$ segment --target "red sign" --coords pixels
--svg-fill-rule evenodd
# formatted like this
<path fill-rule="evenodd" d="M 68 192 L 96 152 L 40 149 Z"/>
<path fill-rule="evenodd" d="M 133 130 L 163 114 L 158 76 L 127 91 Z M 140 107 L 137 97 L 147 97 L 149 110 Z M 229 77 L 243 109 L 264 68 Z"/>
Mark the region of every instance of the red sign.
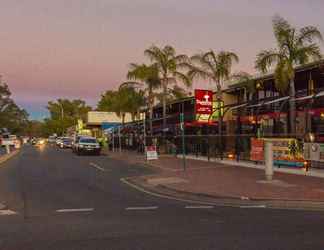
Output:
<path fill-rule="evenodd" d="M 195 91 L 195 108 L 196 114 L 212 114 L 212 112 L 213 106 L 212 108 L 213 100 L 213 92 L 209 90 L 205 90 L 197 89 Z"/>
<path fill-rule="evenodd" d="M 251 138 L 251 146 L 250 159 L 253 161 L 263 161 L 264 159 L 264 141 L 261 139 Z"/>

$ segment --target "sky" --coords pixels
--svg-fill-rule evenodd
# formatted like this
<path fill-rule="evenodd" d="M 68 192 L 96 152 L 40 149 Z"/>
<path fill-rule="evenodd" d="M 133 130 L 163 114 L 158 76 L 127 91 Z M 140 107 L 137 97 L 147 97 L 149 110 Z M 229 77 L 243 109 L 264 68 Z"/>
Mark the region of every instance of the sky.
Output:
<path fill-rule="evenodd" d="M 237 53 L 241 61 L 233 70 L 254 73 L 254 65 L 255 55 L 261 50 L 275 47 L 275 43 L 272 31 L 271 20 L 275 14 L 279 14 L 298 27 L 315 24 L 324 35 L 324 24 L 323 20 L 324 0 L 152 0 L 0 0 L 0 73 L 9 86 L 17 103 L 28 111 L 33 119 L 42 119 L 47 115 L 46 108 L 47 101 L 59 98 L 82 98 L 90 104 L 95 105 L 103 92 L 117 87 L 125 78 L 129 64 L 133 62 L 142 63 L 147 61 L 143 54 L 144 50 L 154 44 L 160 46 L 169 44 L 175 47 L 178 53 L 185 53 L 190 55 L 212 49 L 216 51 L 227 50 Z M 210 82 L 194 82 L 194 87 L 211 88 Z"/>

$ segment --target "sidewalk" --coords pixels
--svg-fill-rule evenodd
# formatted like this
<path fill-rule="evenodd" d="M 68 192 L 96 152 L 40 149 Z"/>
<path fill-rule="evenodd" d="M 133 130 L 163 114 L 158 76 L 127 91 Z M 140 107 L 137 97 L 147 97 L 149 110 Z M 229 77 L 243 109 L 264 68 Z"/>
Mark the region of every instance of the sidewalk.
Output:
<path fill-rule="evenodd" d="M 290 174 L 309 176 L 324 178 L 324 169 L 321 169 L 311 168 L 307 171 L 303 170 L 305 169 L 296 168 L 282 167 L 274 166 L 274 171 L 276 172 L 280 172 Z M 226 159 L 222 160 L 214 158 L 211 157 L 209 161 L 228 165 L 245 167 L 259 169 L 265 169 L 265 165 L 261 164 L 256 164 L 252 162 L 248 161 L 239 161 Z M 186 159 L 190 159 L 208 162 L 208 158 L 203 156 L 199 156 L 197 157 L 194 155 L 186 155 Z M 177 157 L 182 158 L 182 155 L 178 155 Z"/>
<path fill-rule="evenodd" d="M 270 182 L 265 182 L 264 171 L 260 169 L 226 165 L 222 163 L 210 162 L 190 159 L 186 160 L 187 171 L 183 171 L 182 159 L 177 158 L 173 156 L 161 156 L 158 160 L 146 162 L 143 155 L 128 151 L 120 153 L 116 152 L 115 153 L 109 152 L 109 157 L 119 160 L 125 161 L 131 164 L 147 164 L 156 170 L 156 174 L 148 176 L 144 176 L 136 180 L 137 184 L 141 183 L 146 187 L 160 188 L 160 191 L 166 190 L 189 194 L 204 195 L 216 198 L 225 198 L 245 200 L 302 201 L 324 202 L 324 179 L 315 177 L 290 174 L 279 172 L 275 172 L 274 181 Z"/>
<path fill-rule="evenodd" d="M 8 160 L 14 156 L 20 151 L 18 150 L 14 150 L 9 153 L 11 154 L 4 154 L 6 153 L 2 151 L 2 154 L 0 156 L 0 164 Z"/>

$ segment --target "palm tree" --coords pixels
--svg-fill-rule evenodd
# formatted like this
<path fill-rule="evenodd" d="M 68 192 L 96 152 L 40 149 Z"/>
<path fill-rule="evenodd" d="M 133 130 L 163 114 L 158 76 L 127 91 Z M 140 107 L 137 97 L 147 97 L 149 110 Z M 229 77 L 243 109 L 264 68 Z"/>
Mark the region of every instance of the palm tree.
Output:
<path fill-rule="evenodd" d="M 320 32 L 316 27 L 310 26 L 303 27 L 297 31 L 296 28 L 291 26 L 286 20 L 279 16 L 275 16 L 273 19 L 273 28 L 278 47 L 277 49 L 265 50 L 261 51 L 257 56 L 255 66 L 258 70 L 264 73 L 268 72 L 269 68 L 275 64 L 275 70 L 274 75 L 276 88 L 282 93 L 286 93 L 289 88 L 290 101 L 289 99 L 289 113 L 290 133 L 295 135 L 296 129 L 296 122 L 295 93 L 295 85 L 294 81 L 295 77 L 294 65 L 302 65 L 312 60 L 317 60 L 321 58 L 320 48 L 314 41 L 317 39 L 322 40 L 322 36 Z"/>
<path fill-rule="evenodd" d="M 158 71 L 158 75 L 161 82 L 163 97 L 162 95 L 163 117 L 163 128 L 166 129 L 166 105 L 168 93 L 168 89 L 170 85 L 176 85 L 178 80 L 182 81 L 187 87 L 191 87 L 191 79 L 185 74 L 180 71 L 180 64 L 190 61 L 189 60 L 188 56 L 184 55 L 177 55 L 175 49 L 171 46 L 168 45 L 162 48 L 158 47 L 154 45 L 143 52 L 151 61 Z"/>
<path fill-rule="evenodd" d="M 189 96 L 189 93 L 183 88 L 177 85 L 176 85 L 172 87 L 167 89 L 167 96 L 166 101 L 169 102 L 180 99 L 184 98 Z M 161 103 L 163 102 L 163 98 L 164 94 L 161 92 L 156 94 L 156 98 L 160 104 Z"/>
<path fill-rule="evenodd" d="M 121 111 L 125 116 L 126 112 L 131 114 L 131 116 L 133 122 L 140 112 L 140 108 L 145 104 L 144 93 L 144 91 L 140 90 L 138 90 L 132 86 L 121 84 L 119 87 L 117 96 L 118 96 L 117 102 L 119 103 Z"/>
<path fill-rule="evenodd" d="M 222 88 L 224 87 L 225 81 L 229 80 L 231 76 L 231 71 L 233 63 L 238 63 L 239 59 L 235 53 L 227 51 L 221 51 L 217 54 L 212 50 L 208 51 L 208 52 L 196 55 L 191 58 L 191 63 L 184 66 L 189 68 L 188 74 L 190 78 L 200 78 L 214 82 L 216 86 L 217 92 L 217 100 L 220 104 L 222 101 Z M 219 135 L 223 134 L 222 133 L 222 115 L 220 110 L 218 110 L 219 115 L 218 119 L 219 125 Z"/>
<path fill-rule="evenodd" d="M 140 87 L 144 93 L 148 108 L 149 108 L 149 116 L 150 132 L 152 136 L 152 130 L 153 108 L 156 95 L 155 90 L 159 89 L 161 85 L 161 81 L 160 81 L 158 69 L 155 65 L 137 64 L 131 64 L 128 72 L 127 77 L 129 81 L 125 82 L 120 86 L 130 86 L 134 88 Z"/>

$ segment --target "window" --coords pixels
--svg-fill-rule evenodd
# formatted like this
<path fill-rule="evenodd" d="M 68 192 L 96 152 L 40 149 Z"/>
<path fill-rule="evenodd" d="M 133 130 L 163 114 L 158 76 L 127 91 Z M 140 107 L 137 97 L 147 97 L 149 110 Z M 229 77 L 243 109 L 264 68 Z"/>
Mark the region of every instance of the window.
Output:
<path fill-rule="evenodd" d="M 82 138 L 81 140 L 80 138 L 80 143 L 97 143 L 96 139 L 88 138 Z"/>

